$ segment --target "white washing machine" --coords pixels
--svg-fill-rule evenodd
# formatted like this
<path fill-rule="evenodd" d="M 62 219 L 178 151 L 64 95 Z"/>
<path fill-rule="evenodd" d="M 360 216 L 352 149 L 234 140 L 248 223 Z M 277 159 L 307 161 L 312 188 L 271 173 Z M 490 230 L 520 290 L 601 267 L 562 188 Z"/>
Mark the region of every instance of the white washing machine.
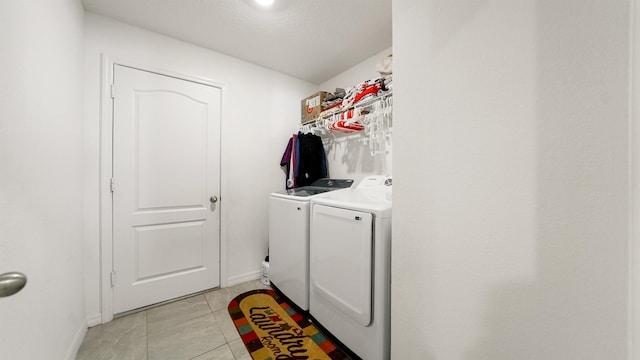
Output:
<path fill-rule="evenodd" d="M 310 200 L 337 190 L 346 189 L 354 183 L 352 179 L 321 179 L 308 186 L 296 188 L 270 194 L 269 203 L 269 279 L 276 288 L 303 310 L 307 311 L 309 307 L 309 254 Z"/>
<path fill-rule="evenodd" d="M 310 256 L 310 301 L 309 312 L 316 321 L 362 359 L 371 360 L 387 360 L 390 356 L 390 268 L 392 192 L 391 178 L 383 176 L 366 177 L 357 187 L 328 195 L 311 201 Z"/>

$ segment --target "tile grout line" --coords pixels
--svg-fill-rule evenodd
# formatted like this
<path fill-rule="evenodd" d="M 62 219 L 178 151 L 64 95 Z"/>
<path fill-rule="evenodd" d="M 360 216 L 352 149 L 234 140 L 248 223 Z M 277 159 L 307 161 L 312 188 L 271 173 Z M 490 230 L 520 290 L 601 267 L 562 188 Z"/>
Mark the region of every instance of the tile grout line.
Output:
<path fill-rule="evenodd" d="M 147 310 L 144 310 L 145 324 L 145 328 L 146 348 L 146 360 L 149 360 L 149 334 L 148 319 L 148 315 Z"/>

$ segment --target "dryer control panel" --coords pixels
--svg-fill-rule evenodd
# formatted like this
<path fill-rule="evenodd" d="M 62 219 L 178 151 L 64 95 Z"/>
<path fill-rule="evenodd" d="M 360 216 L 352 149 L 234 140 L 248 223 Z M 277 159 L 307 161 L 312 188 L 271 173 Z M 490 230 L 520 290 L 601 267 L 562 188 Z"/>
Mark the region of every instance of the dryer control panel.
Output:
<path fill-rule="evenodd" d="M 392 177 L 385 175 L 377 175 L 375 176 L 370 176 L 366 177 L 358 184 L 357 189 L 364 189 L 385 186 L 392 186 Z"/>

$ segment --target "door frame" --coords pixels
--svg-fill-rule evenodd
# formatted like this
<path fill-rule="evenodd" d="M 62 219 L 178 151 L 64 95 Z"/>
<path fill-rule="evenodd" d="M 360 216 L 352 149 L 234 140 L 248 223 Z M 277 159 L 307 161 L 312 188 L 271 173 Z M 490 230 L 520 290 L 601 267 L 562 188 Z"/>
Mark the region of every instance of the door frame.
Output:
<path fill-rule="evenodd" d="M 111 96 L 111 87 L 114 77 L 114 65 L 121 65 L 140 70 L 210 86 L 220 89 L 221 93 L 221 104 L 220 130 L 226 118 L 228 98 L 228 85 L 223 82 L 203 77 L 142 64 L 102 54 L 101 59 L 100 132 L 100 182 L 99 186 L 100 198 L 100 278 L 101 320 L 103 324 L 112 320 L 114 315 L 113 292 L 111 285 L 111 273 L 113 269 L 113 210 L 110 183 L 113 166 L 113 100 Z M 224 148 L 222 139 L 223 135 L 220 131 L 220 180 L 219 209 L 220 213 L 219 246 L 219 264 L 220 288 L 228 287 L 227 274 L 227 258 L 226 254 L 227 244 L 226 214 L 223 199 L 225 199 L 227 186 L 222 173 L 226 163 L 223 154 Z"/>

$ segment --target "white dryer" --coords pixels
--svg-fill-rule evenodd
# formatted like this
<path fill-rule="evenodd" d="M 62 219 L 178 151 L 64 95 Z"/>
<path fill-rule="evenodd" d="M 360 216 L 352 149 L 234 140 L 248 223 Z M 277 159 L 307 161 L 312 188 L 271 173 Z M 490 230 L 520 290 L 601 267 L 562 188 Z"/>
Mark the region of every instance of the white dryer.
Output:
<path fill-rule="evenodd" d="M 392 194 L 391 177 L 373 176 L 366 178 L 355 188 L 329 194 L 311 201 L 310 250 L 310 295 L 309 312 L 313 318 L 359 357 L 369 360 L 385 360 L 390 358 L 390 267 Z"/>
<path fill-rule="evenodd" d="M 307 186 L 271 193 L 269 199 L 269 279 L 274 286 L 300 308 L 307 311 L 309 307 L 309 239 L 310 209 L 310 200 L 330 192 L 350 187 L 353 183 L 353 179 L 320 179 Z"/>

